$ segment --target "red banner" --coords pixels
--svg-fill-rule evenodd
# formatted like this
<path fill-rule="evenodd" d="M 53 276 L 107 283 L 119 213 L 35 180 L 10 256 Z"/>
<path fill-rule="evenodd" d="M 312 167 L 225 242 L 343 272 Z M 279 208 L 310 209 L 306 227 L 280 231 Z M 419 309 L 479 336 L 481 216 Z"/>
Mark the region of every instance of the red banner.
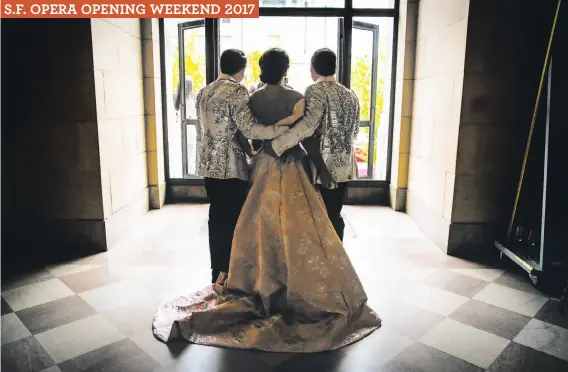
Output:
<path fill-rule="evenodd" d="M 2 4 L 2 18 L 259 18 L 259 0 L 163 0 L 122 2 L 114 0 L 99 1 L 91 0 L 74 1 L 64 0 L 41 1 L 17 0 L 4 0 Z"/>

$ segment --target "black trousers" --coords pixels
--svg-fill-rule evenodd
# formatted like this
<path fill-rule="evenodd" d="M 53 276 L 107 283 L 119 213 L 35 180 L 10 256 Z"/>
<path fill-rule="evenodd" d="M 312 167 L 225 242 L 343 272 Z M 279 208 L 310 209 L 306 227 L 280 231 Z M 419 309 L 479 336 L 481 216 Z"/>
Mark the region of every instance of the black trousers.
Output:
<path fill-rule="evenodd" d="M 338 187 L 334 189 L 329 189 L 319 186 L 319 189 L 326 207 L 328 216 L 337 234 L 342 242 L 344 237 L 345 223 L 341 215 L 342 210 L 347 189 L 347 182 L 342 183 L 338 183 Z"/>
<path fill-rule="evenodd" d="M 208 226 L 209 232 L 209 243 L 211 260 L 212 280 L 212 284 L 216 281 L 220 272 L 228 272 L 231 252 L 232 240 L 237 221 L 247 196 L 249 188 L 249 183 L 245 181 L 237 179 L 221 179 L 205 178 L 205 187 L 208 198 L 210 202 Z"/>

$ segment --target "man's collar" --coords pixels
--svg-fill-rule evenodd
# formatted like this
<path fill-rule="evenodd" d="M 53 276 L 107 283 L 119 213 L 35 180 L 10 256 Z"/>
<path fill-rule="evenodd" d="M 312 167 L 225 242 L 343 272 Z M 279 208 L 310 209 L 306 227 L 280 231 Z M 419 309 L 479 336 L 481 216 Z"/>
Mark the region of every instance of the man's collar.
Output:
<path fill-rule="evenodd" d="M 237 81 L 231 76 L 227 74 L 220 74 L 218 78 L 218 80 L 229 80 L 235 82 Z"/>
<path fill-rule="evenodd" d="M 335 82 L 336 80 L 335 76 L 329 76 L 325 77 L 323 76 L 319 78 L 318 78 L 316 82 L 317 83 L 325 81 Z"/>

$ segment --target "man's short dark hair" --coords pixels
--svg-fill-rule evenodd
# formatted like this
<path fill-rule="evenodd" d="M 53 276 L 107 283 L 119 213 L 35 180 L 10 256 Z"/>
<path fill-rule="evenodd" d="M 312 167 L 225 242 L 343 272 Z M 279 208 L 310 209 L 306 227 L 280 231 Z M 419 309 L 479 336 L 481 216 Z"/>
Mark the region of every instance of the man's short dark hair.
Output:
<path fill-rule="evenodd" d="M 337 58 L 335 53 L 331 50 L 327 48 L 323 48 L 316 51 L 312 56 L 311 63 L 316 74 L 326 77 L 334 75 L 336 72 Z"/>
<path fill-rule="evenodd" d="M 290 60 L 288 54 L 283 49 L 277 48 L 271 48 L 264 53 L 259 60 L 259 65 L 261 69 L 260 79 L 262 83 L 271 84 L 279 84 L 290 66 Z"/>
<path fill-rule="evenodd" d="M 235 49 L 228 49 L 223 51 L 220 57 L 220 67 L 221 73 L 229 75 L 233 75 L 241 71 L 246 68 L 247 60 L 245 54 L 241 50 Z"/>

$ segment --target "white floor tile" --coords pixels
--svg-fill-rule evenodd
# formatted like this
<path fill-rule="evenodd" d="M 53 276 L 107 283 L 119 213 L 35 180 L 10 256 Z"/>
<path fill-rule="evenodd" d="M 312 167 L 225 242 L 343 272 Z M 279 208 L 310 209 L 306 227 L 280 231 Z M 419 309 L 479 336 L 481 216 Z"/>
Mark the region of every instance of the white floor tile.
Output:
<path fill-rule="evenodd" d="M 445 319 L 422 338 L 420 342 L 476 365 L 485 369 L 489 367 L 492 363 L 508 345 L 510 341 L 506 339 L 450 319 Z"/>
<path fill-rule="evenodd" d="M 423 284 L 418 284 L 408 289 L 401 299 L 408 303 L 420 308 L 431 311 L 444 316 L 448 316 L 470 299 L 468 298 L 457 294 Z"/>
<path fill-rule="evenodd" d="M 124 335 L 101 315 L 96 315 L 35 335 L 35 337 L 42 346 L 50 355 L 57 364 L 99 348 L 120 340 L 124 338 Z"/>
<path fill-rule="evenodd" d="M 517 336 L 514 341 L 521 344 L 568 361 L 568 329 L 562 328 L 533 318 Z"/>
<path fill-rule="evenodd" d="M 150 295 L 149 291 L 142 285 L 138 284 L 134 281 L 127 280 L 122 282 L 105 286 L 81 293 L 79 296 L 85 300 L 89 305 L 99 312 L 109 311 L 141 300 Z"/>
<path fill-rule="evenodd" d="M 454 269 L 451 271 L 465 275 L 489 282 L 492 282 L 503 274 L 503 270 L 499 269 Z"/>
<path fill-rule="evenodd" d="M 31 334 L 29 331 L 20 320 L 15 313 L 11 313 L 1 317 L 1 343 L 2 345 L 16 341 L 31 336 Z"/>
<path fill-rule="evenodd" d="M 531 317 L 535 315 L 547 301 L 548 299 L 543 297 L 496 284 L 490 284 L 477 294 L 474 297 L 474 299 L 499 307 L 527 316 Z"/>
<path fill-rule="evenodd" d="M 66 264 L 58 265 L 50 267 L 49 270 L 53 275 L 57 277 L 61 277 L 67 275 L 73 274 L 84 271 L 101 267 L 103 265 L 84 265 Z"/>
<path fill-rule="evenodd" d="M 58 279 L 50 279 L 45 281 L 28 285 L 7 291 L 1 294 L 2 296 L 14 312 L 17 311 L 45 303 L 73 295 L 75 293 Z"/>

